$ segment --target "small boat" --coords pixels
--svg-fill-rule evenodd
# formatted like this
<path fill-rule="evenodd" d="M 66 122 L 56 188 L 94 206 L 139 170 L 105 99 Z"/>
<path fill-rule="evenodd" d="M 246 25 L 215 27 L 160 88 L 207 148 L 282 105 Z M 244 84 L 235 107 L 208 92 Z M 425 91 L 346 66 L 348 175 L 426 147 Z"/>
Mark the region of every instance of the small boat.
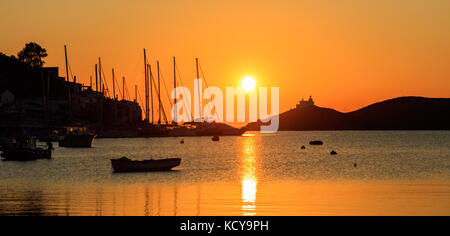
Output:
<path fill-rule="evenodd" d="M 333 152 L 332 150 L 330 154 L 333 155 L 337 155 L 337 152 L 333 150 Z"/>
<path fill-rule="evenodd" d="M 314 141 L 310 141 L 309 145 L 310 144 L 311 145 L 323 145 L 323 142 L 321 141 L 318 140 Z"/>
<path fill-rule="evenodd" d="M 93 141 L 96 137 L 97 135 L 90 132 L 89 132 L 87 127 L 81 126 L 74 126 L 72 127 L 67 127 L 66 130 L 66 134 L 59 142 L 59 146 L 62 147 L 83 148 L 90 148 L 92 145 Z"/>
<path fill-rule="evenodd" d="M 3 145 L 1 149 L 2 152 L 1 157 L 6 160 L 24 161 L 42 159 L 51 159 L 52 156 L 53 146 L 51 142 L 47 142 L 47 148 L 41 147 L 36 146 L 36 138 L 27 137 L 26 138 L 22 138 L 18 140 L 13 139 L 12 143 L 7 145 Z"/>
<path fill-rule="evenodd" d="M 111 159 L 112 166 L 115 172 L 140 172 L 163 171 L 169 171 L 174 168 L 181 164 L 181 158 L 175 158 L 155 160 L 145 160 L 141 161 L 131 160 L 125 157 L 118 159 Z"/>
<path fill-rule="evenodd" d="M 218 136 L 214 136 L 212 139 L 212 141 L 217 141 L 215 142 L 220 141 L 220 137 Z"/>
<path fill-rule="evenodd" d="M 5 148 L 5 146 L 2 151 L 1 157 L 5 159 L 6 160 L 11 160 L 24 161 L 28 160 L 47 159 L 51 159 L 52 154 L 52 150 L 50 149 L 37 148 L 19 147 L 9 147 Z"/>
<path fill-rule="evenodd" d="M 247 128 L 236 128 L 224 123 L 214 123 L 216 122 L 211 123 L 205 122 L 189 122 L 177 127 L 173 128 L 169 133 L 169 137 L 182 137 L 201 136 L 199 137 L 208 136 L 242 136 L 246 131 L 247 133 Z"/>

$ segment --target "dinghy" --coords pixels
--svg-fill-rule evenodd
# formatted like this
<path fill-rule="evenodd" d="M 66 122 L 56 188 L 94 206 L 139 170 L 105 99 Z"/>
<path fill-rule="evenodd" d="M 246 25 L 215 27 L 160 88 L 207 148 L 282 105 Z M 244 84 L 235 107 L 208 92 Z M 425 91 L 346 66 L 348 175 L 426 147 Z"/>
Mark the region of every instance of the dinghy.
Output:
<path fill-rule="evenodd" d="M 112 166 L 115 172 L 140 172 L 163 171 L 169 171 L 175 167 L 179 166 L 181 163 L 181 159 L 177 158 L 154 160 L 153 159 L 140 161 L 130 159 L 125 157 L 118 159 L 111 159 Z"/>

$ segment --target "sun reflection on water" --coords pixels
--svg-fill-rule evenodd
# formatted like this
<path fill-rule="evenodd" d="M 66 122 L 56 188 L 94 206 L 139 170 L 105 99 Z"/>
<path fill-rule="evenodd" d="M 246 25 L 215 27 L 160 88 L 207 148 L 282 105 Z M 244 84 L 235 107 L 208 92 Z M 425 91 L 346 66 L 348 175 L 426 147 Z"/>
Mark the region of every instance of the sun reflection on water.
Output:
<path fill-rule="evenodd" d="M 256 215 L 256 199 L 257 187 L 256 164 L 256 152 L 255 141 L 253 137 L 249 137 L 244 140 L 242 149 L 241 172 L 241 178 L 242 192 L 241 196 L 242 200 L 242 214 L 246 216 L 251 216 Z"/>

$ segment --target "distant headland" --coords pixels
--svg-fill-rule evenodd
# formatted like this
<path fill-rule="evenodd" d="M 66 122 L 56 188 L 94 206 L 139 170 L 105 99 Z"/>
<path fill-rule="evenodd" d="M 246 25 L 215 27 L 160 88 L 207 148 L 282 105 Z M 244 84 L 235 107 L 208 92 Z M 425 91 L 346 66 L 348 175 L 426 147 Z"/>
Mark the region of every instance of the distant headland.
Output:
<path fill-rule="evenodd" d="M 316 106 L 312 98 L 307 101 L 303 100 L 294 108 L 284 113 L 280 114 L 280 123 L 279 130 L 284 131 L 321 130 L 450 130 L 450 98 L 435 98 L 413 97 L 401 97 L 376 103 L 355 111 L 347 113 L 343 113 L 329 108 L 324 108 Z M 248 125 L 249 130 L 258 131 L 262 123 L 259 121 Z"/>

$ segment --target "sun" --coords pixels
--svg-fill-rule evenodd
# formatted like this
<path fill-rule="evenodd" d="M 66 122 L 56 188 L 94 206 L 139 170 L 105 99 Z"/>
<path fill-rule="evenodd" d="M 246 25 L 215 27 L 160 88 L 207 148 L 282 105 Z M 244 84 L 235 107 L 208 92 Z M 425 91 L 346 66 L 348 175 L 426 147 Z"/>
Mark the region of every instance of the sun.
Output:
<path fill-rule="evenodd" d="M 252 77 L 248 76 L 244 78 L 243 79 L 241 85 L 241 87 L 248 91 L 253 90 L 255 89 L 256 85 L 256 80 Z"/>

